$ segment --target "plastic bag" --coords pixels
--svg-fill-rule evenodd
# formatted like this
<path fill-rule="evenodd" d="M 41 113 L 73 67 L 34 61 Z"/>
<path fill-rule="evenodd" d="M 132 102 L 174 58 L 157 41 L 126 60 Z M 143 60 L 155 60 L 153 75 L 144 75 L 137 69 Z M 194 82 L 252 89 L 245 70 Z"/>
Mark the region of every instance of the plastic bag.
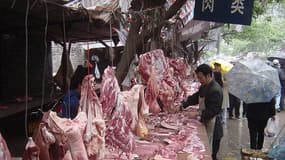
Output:
<path fill-rule="evenodd" d="M 277 133 L 277 126 L 276 121 L 271 118 L 270 118 L 267 123 L 267 125 L 264 131 L 265 136 L 272 137 L 274 137 Z"/>
<path fill-rule="evenodd" d="M 139 119 L 136 127 L 136 135 L 142 138 L 146 137 L 148 134 L 148 130 L 145 123 L 143 118 L 140 116 L 139 115 Z"/>
<path fill-rule="evenodd" d="M 98 79 L 100 79 L 101 75 L 97 64 L 96 62 L 95 69 L 95 77 Z"/>

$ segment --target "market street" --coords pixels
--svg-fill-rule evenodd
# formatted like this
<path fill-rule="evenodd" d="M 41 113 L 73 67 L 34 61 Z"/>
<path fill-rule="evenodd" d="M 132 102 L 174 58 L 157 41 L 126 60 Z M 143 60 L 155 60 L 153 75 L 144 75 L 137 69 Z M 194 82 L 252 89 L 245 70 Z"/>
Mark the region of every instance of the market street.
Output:
<path fill-rule="evenodd" d="M 246 118 L 243 118 L 239 119 L 227 119 L 226 123 L 224 126 L 224 137 L 222 138 L 220 151 L 217 157 L 221 160 L 240 160 L 241 158 L 240 154 L 241 148 L 249 148 L 249 133 L 247 125 L 247 120 Z M 280 129 L 285 123 L 285 111 L 281 111 L 280 113 L 277 113 L 276 117 L 278 124 L 278 128 L 280 131 Z M 273 137 L 271 138 L 265 137 L 264 147 L 262 148 L 267 149 L 270 147 L 271 143 L 274 139 Z M 285 129 L 283 129 L 282 133 L 281 133 L 279 138 L 283 136 L 284 138 L 285 134 Z"/>

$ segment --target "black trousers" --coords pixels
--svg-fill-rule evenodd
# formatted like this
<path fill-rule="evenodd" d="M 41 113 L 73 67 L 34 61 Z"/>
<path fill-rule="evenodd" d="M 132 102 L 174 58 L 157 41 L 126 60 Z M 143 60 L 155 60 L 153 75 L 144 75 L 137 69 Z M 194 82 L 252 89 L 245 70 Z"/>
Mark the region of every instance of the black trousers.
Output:
<path fill-rule="evenodd" d="M 251 149 L 262 149 L 264 140 L 264 130 L 266 126 L 268 119 L 264 120 L 256 120 L 248 119 L 248 125 L 250 137 L 250 145 Z"/>
<path fill-rule="evenodd" d="M 215 160 L 218 158 L 216 157 L 220 147 L 220 143 L 221 139 L 213 139 L 212 148 L 212 159 Z"/>
<path fill-rule="evenodd" d="M 240 114 L 239 109 L 240 111 L 240 99 L 239 99 L 233 95 L 231 94 L 229 94 L 229 106 L 230 104 L 229 113 L 229 117 L 233 117 L 233 110 L 235 110 L 235 117 L 238 118 L 239 118 Z"/>
<path fill-rule="evenodd" d="M 247 110 L 247 106 L 246 103 L 243 102 L 243 107 L 242 116 L 245 117 L 246 117 Z"/>

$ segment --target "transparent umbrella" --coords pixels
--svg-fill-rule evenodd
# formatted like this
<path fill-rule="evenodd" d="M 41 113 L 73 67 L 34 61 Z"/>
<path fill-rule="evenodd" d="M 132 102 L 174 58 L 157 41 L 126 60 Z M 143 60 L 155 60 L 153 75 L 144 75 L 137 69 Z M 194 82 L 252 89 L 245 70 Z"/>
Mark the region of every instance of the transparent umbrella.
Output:
<path fill-rule="evenodd" d="M 268 102 L 277 94 L 280 89 L 280 83 L 278 73 L 276 69 L 268 65 L 264 61 L 257 59 L 253 59 L 249 60 L 245 60 L 235 63 L 234 67 L 225 75 L 228 83 L 229 92 L 242 100 L 246 103 Z"/>

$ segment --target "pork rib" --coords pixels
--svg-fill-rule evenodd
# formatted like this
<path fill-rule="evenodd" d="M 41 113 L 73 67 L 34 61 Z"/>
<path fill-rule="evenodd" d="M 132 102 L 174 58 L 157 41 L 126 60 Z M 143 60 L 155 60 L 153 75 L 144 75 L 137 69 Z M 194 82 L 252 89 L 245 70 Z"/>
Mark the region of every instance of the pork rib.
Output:
<path fill-rule="evenodd" d="M 106 143 L 110 145 L 116 147 L 114 148 L 119 148 L 124 152 L 128 153 L 132 153 L 134 151 L 135 147 L 135 142 L 134 135 L 131 130 L 132 116 L 133 114 L 124 101 L 124 97 L 121 93 L 118 96 L 117 104 L 113 113 L 112 116 L 111 120 L 107 123 L 106 138 Z"/>
<path fill-rule="evenodd" d="M 118 93 L 120 92 L 120 88 L 117 80 L 115 76 L 114 70 L 109 66 L 104 70 L 104 73 L 102 79 L 100 93 L 100 103 L 101 101 L 104 117 L 106 119 L 110 119 L 111 117 L 112 110 L 114 109 L 117 99 Z"/>

